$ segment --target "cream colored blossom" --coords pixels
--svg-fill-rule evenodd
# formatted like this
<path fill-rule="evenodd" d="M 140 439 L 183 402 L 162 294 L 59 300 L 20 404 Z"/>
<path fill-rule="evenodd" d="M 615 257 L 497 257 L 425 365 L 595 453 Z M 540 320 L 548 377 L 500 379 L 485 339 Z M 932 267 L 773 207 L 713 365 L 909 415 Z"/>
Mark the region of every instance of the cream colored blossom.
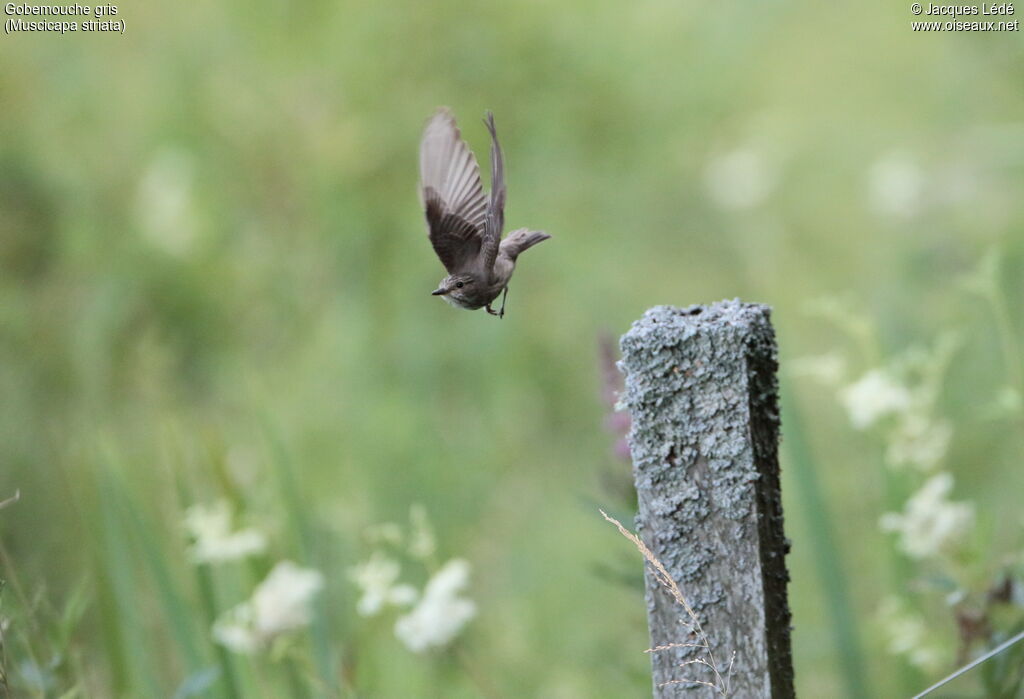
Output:
<path fill-rule="evenodd" d="M 411 650 L 418 653 L 449 645 L 476 613 L 476 606 L 473 601 L 461 596 L 469 582 L 470 564 L 462 559 L 453 559 L 446 563 L 428 582 L 419 603 L 410 613 L 399 618 L 395 625 L 395 635 Z"/>
<path fill-rule="evenodd" d="M 909 410 L 913 401 L 911 392 L 882 369 L 875 369 L 867 372 L 859 379 L 840 391 L 839 398 L 846 410 L 853 426 L 857 429 L 863 430 L 870 427 L 883 417 Z"/>
<path fill-rule="evenodd" d="M 236 652 L 251 653 L 266 649 L 274 639 L 285 633 L 307 626 L 311 620 L 310 603 L 313 596 L 322 589 L 324 582 L 323 576 L 319 571 L 301 567 L 290 561 L 284 561 L 277 564 L 263 581 L 258 585 L 250 599 L 226 612 L 213 624 L 213 635 L 216 641 Z"/>
<path fill-rule="evenodd" d="M 253 614 L 251 605 L 247 603 L 235 607 L 221 615 L 214 623 L 212 629 L 212 634 L 215 641 L 234 652 L 242 654 L 252 654 L 261 650 L 261 642 L 253 628 Z"/>
<path fill-rule="evenodd" d="M 929 630 L 922 615 L 909 612 L 898 599 L 890 597 L 883 602 L 878 614 L 887 638 L 887 650 L 892 654 L 902 656 L 913 666 L 930 673 L 938 672 L 948 660 L 946 649 L 936 642 L 937 636 Z"/>
<path fill-rule="evenodd" d="M 935 468 L 947 452 L 952 436 L 952 427 L 948 420 L 931 420 L 922 415 L 912 412 L 903 417 L 889 436 L 889 442 L 885 457 L 891 466 L 911 466 L 923 471 L 930 471 Z"/>
<path fill-rule="evenodd" d="M 950 501 L 948 496 L 953 487 L 953 477 L 944 471 L 932 477 L 907 501 L 903 513 L 886 513 L 880 520 L 881 530 L 898 533 L 899 546 L 910 557 L 920 559 L 935 556 L 945 552 L 964 536 L 974 523 L 974 509 L 971 503 Z"/>
<path fill-rule="evenodd" d="M 184 524 L 194 541 L 189 550 L 190 556 L 195 563 L 210 563 L 234 560 L 261 553 L 266 549 L 266 537 L 256 529 L 250 528 L 231 531 L 231 508 L 227 501 L 221 500 L 209 505 L 198 504 L 186 509 Z"/>
<path fill-rule="evenodd" d="M 400 573 L 400 563 L 379 552 L 375 552 L 367 561 L 353 568 L 350 572 L 350 577 L 361 590 L 362 595 L 357 604 L 357 612 L 363 616 L 371 616 L 377 614 L 387 605 L 404 606 L 414 603 L 418 595 L 416 589 L 406 584 L 396 584 Z"/>

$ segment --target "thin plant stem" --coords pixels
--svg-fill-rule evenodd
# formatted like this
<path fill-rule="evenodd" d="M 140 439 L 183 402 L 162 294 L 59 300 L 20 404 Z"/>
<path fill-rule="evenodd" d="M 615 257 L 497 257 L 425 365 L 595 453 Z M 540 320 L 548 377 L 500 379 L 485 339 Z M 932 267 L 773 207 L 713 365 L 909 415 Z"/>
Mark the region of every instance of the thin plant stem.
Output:
<path fill-rule="evenodd" d="M 868 680 L 862 655 L 856 618 L 852 610 L 840 548 L 836 546 L 833 520 L 823 494 L 816 467 L 805 439 L 800 414 L 796 405 L 795 394 L 784 385 L 782 395 L 787 406 L 784 419 L 786 440 L 782 444 L 788 456 L 787 465 L 794 474 L 793 481 L 802 510 L 806 513 L 809 542 L 822 591 L 832 618 L 833 637 L 839 659 L 847 695 L 854 698 L 873 696 Z"/>
<path fill-rule="evenodd" d="M 974 660 L 913 697 L 913 699 L 919 699 L 938 689 L 1002 652 L 1024 639 L 1024 630 L 990 651 L 980 656 Z"/>
<path fill-rule="evenodd" d="M 682 665 L 701 664 L 709 668 L 714 676 L 715 682 L 693 679 L 673 680 L 662 685 L 685 683 L 691 683 L 708 686 L 723 696 L 729 696 L 730 692 L 728 683 L 719 670 L 708 638 L 703 630 L 697 615 L 683 595 L 677 584 L 655 555 L 637 535 L 627 529 L 617 520 L 611 517 L 602 510 L 598 510 L 606 520 L 616 526 L 620 533 L 634 544 L 650 565 L 656 579 L 685 611 L 690 620 L 686 625 L 694 632 L 698 640 L 697 646 L 706 653 L 707 659 L 700 658 L 684 662 Z M 668 649 L 664 646 L 648 649 L 653 652 Z M 730 660 L 729 669 L 734 661 Z"/>
<path fill-rule="evenodd" d="M 0 510 L 19 501 L 21 496 L 20 489 L 15 491 L 14 495 L 0 502 Z"/>
<path fill-rule="evenodd" d="M 196 577 L 203 609 L 208 622 L 211 626 L 217 617 L 217 601 L 211 572 L 206 564 L 195 565 Z M 219 643 L 215 642 L 214 647 L 218 662 L 221 668 L 225 691 L 229 699 L 240 699 L 241 697 L 235 665 L 229 650 Z"/>

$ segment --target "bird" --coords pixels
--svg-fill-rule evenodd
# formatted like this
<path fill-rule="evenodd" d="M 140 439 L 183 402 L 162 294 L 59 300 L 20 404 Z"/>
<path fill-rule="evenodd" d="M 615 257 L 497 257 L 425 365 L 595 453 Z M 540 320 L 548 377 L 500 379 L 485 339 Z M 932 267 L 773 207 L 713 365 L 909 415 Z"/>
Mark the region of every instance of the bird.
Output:
<path fill-rule="evenodd" d="M 485 307 L 488 313 L 503 318 L 509 283 L 520 253 L 552 236 L 544 232 L 523 228 L 512 231 L 502 240 L 506 194 L 503 157 L 492 112 L 486 112 L 484 122 L 491 136 L 491 187 L 489 197 L 485 197 L 477 159 L 462 137 L 451 109 L 442 107 L 427 121 L 420 147 L 420 195 L 427 223 L 429 239 L 447 274 L 432 293 L 456 307 L 471 310 Z M 502 297 L 501 309 L 496 310 L 491 306 L 500 293 Z"/>

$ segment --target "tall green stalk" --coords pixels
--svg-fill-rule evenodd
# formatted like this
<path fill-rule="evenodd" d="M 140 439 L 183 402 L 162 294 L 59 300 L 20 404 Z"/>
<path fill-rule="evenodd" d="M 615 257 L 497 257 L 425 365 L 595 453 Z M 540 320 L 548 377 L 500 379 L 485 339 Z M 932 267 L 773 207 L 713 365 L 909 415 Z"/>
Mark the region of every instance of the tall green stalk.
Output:
<path fill-rule="evenodd" d="M 290 458 L 269 422 L 265 420 L 265 432 L 270 445 L 284 503 L 293 534 L 299 546 L 305 563 L 315 565 L 318 559 L 313 531 Z M 329 631 L 330 616 L 325 594 L 320 593 L 315 602 L 315 612 L 310 627 L 316 667 L 327 696 L 337 696 L 339 691 L 331 649 Z"/>
<path fill-rule="evenodd" d="M 861 649 L 857 621 L 852 609 L 843 562 L 835 537 L 832 517 L 822 492 L 815 465 L 805 438 L 801 417 L 796 405 L 795 394 L 784 386 L 782 403 L 785 407 L 783 422 L 783 451 L 787 455 L 786 466 L 793 470 L 796 495 L 807 518 L 807 528 L 815 567 L 832 620 L 831 629 L 848 697 L 858 699 L 876 696 L 869 685 Z"/>

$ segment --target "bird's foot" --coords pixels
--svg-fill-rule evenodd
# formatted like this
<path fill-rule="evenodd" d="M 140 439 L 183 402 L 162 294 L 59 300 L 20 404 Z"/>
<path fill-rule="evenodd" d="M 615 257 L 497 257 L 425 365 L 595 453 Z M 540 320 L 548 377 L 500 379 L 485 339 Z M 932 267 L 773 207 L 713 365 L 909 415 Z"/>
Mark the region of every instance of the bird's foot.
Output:
<path fill-rule="evenodd" d="M 489 303 L 486 307 L 486 311 L 490 314 L 498 317 L 503 319 L 504 311 L 504 307 L 498 311 L 493 310 Z"/>
<path fill-rule="evenodd" d="M 506 285 L 503 291 L 502 298 L 502 304 L 500 309 L 498 313 L 499 318 L 503 318 L 505 311 L 505 305 L 507 297 L 508 291 L 508 286 Z"/>

